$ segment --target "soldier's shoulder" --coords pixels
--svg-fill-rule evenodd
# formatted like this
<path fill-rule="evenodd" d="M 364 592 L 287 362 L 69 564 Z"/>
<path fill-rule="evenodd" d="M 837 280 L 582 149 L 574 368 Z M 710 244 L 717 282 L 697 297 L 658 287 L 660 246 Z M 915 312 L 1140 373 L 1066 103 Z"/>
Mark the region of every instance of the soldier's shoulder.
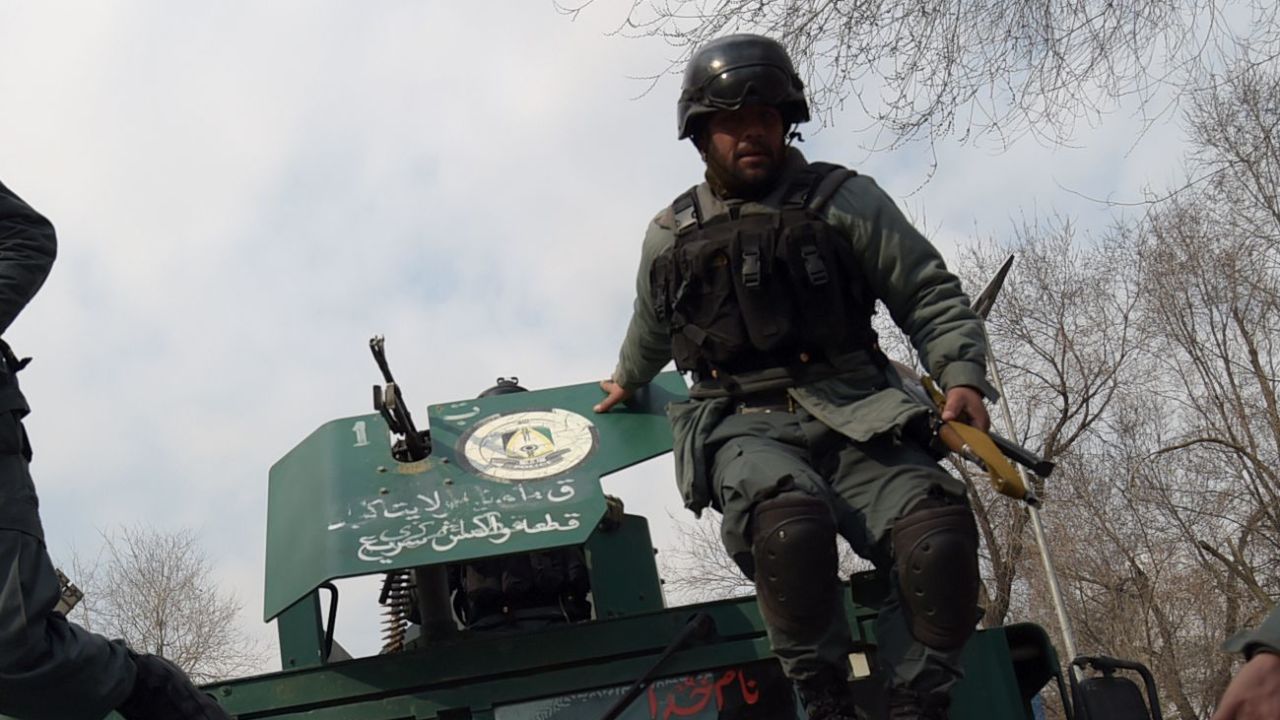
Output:
<path fill-rule="evenodd" d="M 655 214 L 650 222 L 651 226 L 654 226 L 663 230 L 673 231 L 675 228 L 675 214 L 671 205 L 668 205 Z"/>
<path fill-rule="evenodd" d="M 674 244 L 676 235 L 676 225 L 674 212 L 670 206 L 659 211 L 651 220 L 646 230 L 643 243 L 642 256 L 651 258 L 661 253 Z"/>
<path fill-rule="evenodd" d="M 850 214 L 863 214 L 874 213 L 886 204 L 893 204 L 892 199 L 872 176 L 856 170 L 847 176 L 833 195 L 828 207 Z"/>
<path fill-rule="evenodd" d="M 837 172 L 842 172 L 844 179 L 841 186 L 870 188 L 879 187 L 873 177 L 867 174 L 862 170 L 852 165 L 828 162 L 814 162 L 809 164 L 810 169 L 818 172 L 825 176 L 831 175 Z"/>

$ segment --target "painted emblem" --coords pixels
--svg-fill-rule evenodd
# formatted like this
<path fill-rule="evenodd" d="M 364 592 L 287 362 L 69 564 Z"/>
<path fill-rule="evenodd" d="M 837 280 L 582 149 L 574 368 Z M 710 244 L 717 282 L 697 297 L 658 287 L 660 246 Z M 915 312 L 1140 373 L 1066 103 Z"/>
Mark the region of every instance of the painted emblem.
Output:
<path fill-rule="evenodd" d="M 566 473 L 579 465 L 593 453 L 598 442 L 597 430 L 591 421 L 579 414 L 560 409 L 517 412 L 492 416 L 479 421 L 460 438 L 458 455 L 468 470 L 487 478 L 504 482 L 520 482 L 546 478 Z"/>

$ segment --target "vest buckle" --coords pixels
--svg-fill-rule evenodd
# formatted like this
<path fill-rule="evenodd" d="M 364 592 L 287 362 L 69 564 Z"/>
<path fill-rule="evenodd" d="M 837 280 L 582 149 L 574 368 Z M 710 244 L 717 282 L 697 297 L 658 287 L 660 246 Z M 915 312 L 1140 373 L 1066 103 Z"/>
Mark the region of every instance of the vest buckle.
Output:
<path fill-rule="evenodd" d="M 806 244 L 801 248 L 800 253 L 803 264 L 811 285 L 820 286 L 827 284 L 829 277 L 824 262 L 818 249 L 815 245 Z"/>
<path fill-rule="evenodd" d="M 742 268 L 742 277 L 744 286 L 750 288 L 759 287 L 761 280 L 761 266 L 760 251 L 758 247 L 751 247 L 749 248 L 744 248 L 742 252 L 743 261 Z"/>

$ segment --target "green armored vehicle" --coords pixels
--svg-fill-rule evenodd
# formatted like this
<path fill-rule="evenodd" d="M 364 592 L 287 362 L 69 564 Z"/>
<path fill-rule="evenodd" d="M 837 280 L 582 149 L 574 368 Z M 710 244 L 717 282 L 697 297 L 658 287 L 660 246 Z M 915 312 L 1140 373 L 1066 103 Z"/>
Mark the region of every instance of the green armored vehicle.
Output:
<path fill-rule="evenodd" d="M 646 519 L 626 513 L 601 491 L 601 477 L 670 451 L 672 442 L 663 406 L 686 395 L 682 377 L 666 372 L 625 407 L 601 416 L 591 412 L 601 393 L 596 383 L 470 399 L 428 406 L 429 435 L 414 426 L 375 339 L 374 348 L 388 383 L 374 398 L 378 412 L 326 422 L 275 464 L 270 473 L 264 617 L 277 624 L 283 672 L 210 685 L 207 689 L 236 717 L 323 720 L 562 720 L 720 718 L 804 720 L 794 692 L 772 656 L 754 597 L 666 608 Z M 1038 625 L 1016 625 L 977 632 L 965 650 L 966 677 L 954 693 L 953 718 L 994 720 L 1032 718 L 1032 699 L 1049 680 L 1060 677 L 1055 651 Z M 382 575 L 386 644 L 379 655 L 350 660 L 331 635 L 346 614 L 378 611 L 341 605 L 332 580 L 366 575 Z M 557 567 L 555 585 L 528 608 L 459 597 L 476 570 L 527 557 Z M 876 602 L 881 595 L 874 574 L 853 578 L 844 602 L 857 643 L 854 669 L 874 667 Z M 879 717 L 879 678 L 862 677 L 853 686 L 870 717 Z"/>

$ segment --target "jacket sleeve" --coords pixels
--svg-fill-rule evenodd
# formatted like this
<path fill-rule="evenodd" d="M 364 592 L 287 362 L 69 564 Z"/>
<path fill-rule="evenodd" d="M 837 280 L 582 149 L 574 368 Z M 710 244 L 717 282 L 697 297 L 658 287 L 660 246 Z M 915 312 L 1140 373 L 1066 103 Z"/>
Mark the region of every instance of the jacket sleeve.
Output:
<path fill-rule="evenodd" d="M 56 255 L 56 236 L 52 224 L 0 183 L 0 336 L 4 333 L 42 285 L 49 273 Z"/>
<path fill-rule="evenodd" d="M 859 175 L 845 181 L 828 206 L 828 219 L 832 224 L 846 229 L 864 271 L 863 280 L 889 311 L 896 324 L 906 333 L 928 372 L 946 389 L 962 385 L 974 387 L 990 400 L 998 396 L 986 378 L 986 339 L 981 320 L 973 311 L 957 277 L 949 271 L 937 249 L 910 224 L 886 193 L 869 177 Z"/>
<path fill-rule="evenodd" d="M 1246 658 L 1250 658 L 1255 654 L 1262 651 L 1280 654 L 1280 606 L 1272 611 L 1258 628 L 1241 631 L 1228 639 L 1224 645 L 1225 651 L 1243 653 Z"/>
<path fill-rule="evenodd" d="M 618 363 L 612 377 L 615 382 L 627 389 L 634 389 L 648 383 L 671 360 L 671 345 L 668 330 L 658 318 L 652 303 L 650 272 L 654 259 L 675 241 L 671 231 L 660 224 L 658 217 L 650 224 L 643 243 L 640 263 L 636 280 L 636 296 L 633 306 L 633 312 L 620 350 Z"/>

